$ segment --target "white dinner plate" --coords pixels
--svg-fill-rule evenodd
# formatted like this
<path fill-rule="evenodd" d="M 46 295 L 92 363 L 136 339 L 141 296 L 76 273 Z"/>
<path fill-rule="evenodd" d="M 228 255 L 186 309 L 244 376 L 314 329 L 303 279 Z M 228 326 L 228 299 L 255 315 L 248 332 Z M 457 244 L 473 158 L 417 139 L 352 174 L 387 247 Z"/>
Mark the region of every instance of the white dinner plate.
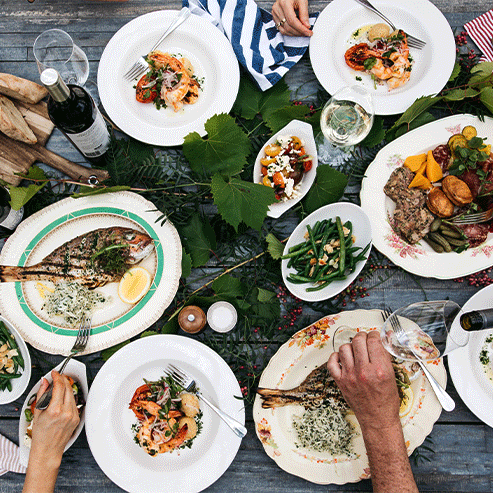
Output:
<path fill-rule="evenodd" d="M 468 344 L 451 352 L 448 356 L 448 362 L 450 374 L 455 387 L 459 395 L 467 407 L 481 420 L 489 426 L 493 428 L 493 382 L 488 379 L 479 358 L 487 337 L 493 334 L 493 329 L 470 333 Z M 461 313 L 479 309 L 493 308 L 493 284 L 484 288 L 471 297 L 464 305 Z M 459 318 L 456 318 L 451 328 L 451 332 L 459 327 Z"/>
<path fill-rule="evenodd" d="M 386 115 L 402 113 L 419 97 L 437 93 L 444 87 L 450 76 L 456 59 L 455 42 L 449 23 L 437 7 L 427 0 L 416 0 L 409 2 L 390 0 L 372 0 L 373 5 L 391 20 L 399 28 L 426 42 L 426 46 L 421 50 L 410 48 L 410 54 L 414 60 L 414 64 L 409 81 L 403 86 L 389 92 L 386 84 L 375 87 L 370 75 L 351 69 L 346 63 L 344 57 L 346 51 L 354 42 L 350 43 L 352 34 L 358 29 L 366 25 L 384 22 L 381 18 L 353 0 L 332 0 L 321 13 L 315 24 L 310 42 L 310 58 L 316 77 L 324 88 L 332 95 L 340 88 L 356 84 L 363 84 L 374 95 L 375 115 Z"/>
<path fill-rule="evenodd" d="M 352 440 L 353 456 L 333 456 L 326 452 L 319 452 L 296 446 L 297 439 L 296 432 L 292 426 L 293 415 L 302 415 L 303 407 L 292 405 L 270 409 L 262 408 L 260 395 L 256 395 L 253 412 L 257 435 L 263 445 L 265 451 L 283 470 L 312 482 L 320 484 L 344 484 L 370 478 L 368 460 L 360 428 L 353 414 L 348 417 L 357 434 Z M 291 389 L 301 384 L 312 370 L 327 362 L 333 350 L 333 335 L 340 326 L 347 326 L 359 330 L 380 330 L 383 323 L 381 310 L 355 310 L 327 316 L 296 333 L 274 355 L 263 372 L 258 386 L 273 389 Z M 428 381 L 421 370 L 411 382 L 412 398 L 401 418 L 407 452 L 409 455 L 418 446 L 422 444 L 440 415 L 442 409 Z M 427 368 L 444 388 L 447 378 L 445 369 L 442 359 L 427 364 Z"/>
<path fill-rule="evenodd" d="M 0 315 L 0 320 L 4 323 L 7 329 L 14 337 L 19 348 L 20 354 L 24 361 L 24 369 L 21 370 L 21 376 L 11 380 L 12 386 L 12 391 L 5 390 L 0 392 L 0 405 L 6 404 L 14 401 L 20 397 L 23 394 L 29 383 L 31 374 L 31 360 L 29 351 L 24 341 L 19 333 L 15 328 L 8 320 L 1 316 Z"/>
<path fill-rule="evenodd" d="M 334 222 L 338 215 L 343 223 L 351 221 L 353 228 L 353 235 L 355 239 L 353 246 L 362 248 L 355 253 L 357 255 L 369 244 L 371 244 L 365 255 L 367 259 L 359 262 L 353 272 L 349 274 L 345 280 L 337 281 L 333 281 L 324 288 L 320 290 L 307 292 L 306 287 L 313 287 L 313 284 L 294 284 L 288 281 L 287 277 L 290 273 L 296 274 L 294 267 L 288 267 L 289 259 L 282 260 L 281 268 L 284 284 L 293 295 L 306 301 L 315 302 L 331 298 L 342 291 L 353 282 L 360 272 L 365 264 L 370 254 L 372 237 L 372 229 L 368 217 L 360 207 L 354 204 L 347 202 L 337 202 L 339 203 L 330 204 L 320 208 L 308 216 L 298 225 L 289 238 L 285 246 L 283 254 L 286 255 L 291 247 L 305 241 L 306 225 L 313 226 L 318 221 L 331 218 Z"/>
<path fill-rule="evenodd" d="M 157 335 L 139 339 L 121 349 L 110 358 L 96 375 L 90 391 L 86 412 L 86 434 L 91 451 L 102 470 L 113 482 L 128 492 L 137 493 L 160 493 L 167 490 L 186 493 L 196 493 L 208 487 L 224 473 L 236 456 L 241 440 L 223 421 L 201 401 L 200 407 L 203 412 L 202 429 L 190 448 L 152 457 L 135 443 L 131 427 L 136 421 L 135 415 L 128 407 L 135 390 L 143 384 L 143 380 L 157 380 L 163 376 L 163 368 L 170 363 L 181 368 L 195 379 L 202 393 L 222 410 L 243 424 L 245 419 L 244 405 L 238 383 L 231 369 L 217 353 L 198 341 L 185 337 L 173 335 Z"/>
<path fill-rule="evenodd" d="M 295 136 L 299 138 L 304 142 L 305 153 L 313 157 L 312 169 L 305 173 L 302 179 L 298 197 L 285 201 L 281 201 L 270 205 L 267 214 L 269 217 L 278 218 L 302 199 L 307 194 L 315 179 L 318 161 L 317 154 L 317 150 L 313 133 L 313 127 L 308 123 L 297 120 L 293 120 L 268 140 L 262 147 L 256 159 L 253 172 L 253 183 L 262 183 L 263 176 L 261 172 L 262 167 L 260 160 L 266 156 L 264 150 L 266 146 L 276 142 L 278 136 Z"/>
<path fill-rule="evenodd" d="M 25 435 L 29 424 L 26 419 L 24 411 L 29 407 L 28 403 L 33 395 L 36 395 L 41 384 L 41 379 L 34 386 L 28 394 L 21 409 L 19 424 L 19 451 L 21 463 L 27 466 L 31 449 L 25 444 Z M 88 394 L 88 385 L 85 364 L 75 359 L 71 359 L 64 370 L 64 374 L 71 377 L 79 382 L 85 399 L 86 401 Z M 84 426 L 85 418 L 85 405 L 80 413 L 80 421 L 72 436 L 65 447 L 64 451 L 70 448 L 80 434 Z M 51 383 L 52 379 L 50 370 L 44 377 Z M 58 371 L 63 363 L 63 361 L 53 369 Z"/>
<path fill-rule="evenodd" d="M 84 233 L 100 228 L 122 226 L 145 232 L 153 239 L 155 249 L 148 258 L 138 264 L 151 272 L 152 280 L 150 289 L 140 301 L 133 305 L 122 302 L 118 295 L 118 282 L 111 283 L 96 289 L 110 297 L 112 302 L 93 312 L 91 333 L 84 354 L 99 351 L 124 341 L 146 329 L 162 315 L 175 296 L 181 274 L 181 262 L 182 250 L 180 238 L 171 222 L 159 220 L 161 214 L 151 202 L 132 192 L 118 192 L 76 199 L 68 198 L 51 205 L 24 220 L 5 244 L 0 254 L 0 265 L 33 265 L 40 261 L 64 243 Z M 69 354 L 74 343 L 78 327 L 70 327 L 60 316 L 50 316 L 41 308 L 44 301 L 38 289 L 38 281 L 0 283 L 0 312 L 8 318 L 25 340 L 40 350 L 54 354 Z"/>
<path fill-rule="evenodd" d="M 395 202 L 385 195 L 383 189 L 393 171 L 402 165 L 406 157 L 427 152 L 441 144 L 446 144 L 451 135 L 458 133 L 467 125 L 474 125 L 478 132 L 478 137 L 486 137 L 488 143 L 493 137 L 493 119 L 488 117 L 482 122 L 476 117 L 464 114 L 447 117 L 422 126 L 396 139 L 381 149 L 366 171 L 360 194 L 362 208 L 368 214 L 372 226 L 374 246 L 395 264 L 412 273 L 425 277 L 431 277 L 439 279 L 452 279 L 465 276 L 480 271 L 493 265 L 493 236 L 490 232 L 486 241 L 477 247 L 468 249 L 459 254 L 455 253 L 437 253 L 424 241 L 411 245 L 394 232 L 391 226 Z"/>
<path fill-rule="evenodd" d="M 197 102 L 192 105 L 186 105 L 176 113 L 170 108 L 158 110 L 153 104 L 139 103 L 135 97 L 135 81 L 129 81 L 122 77 L 139 57 L 148 53 L 167 27 L 176 17 L 179 11 L 171 10 L 162 10 L 145 14 L 134 19 L 119 29 L 106 45 L 100 60 L 98 71 L 98 87 L 101 101 L 106 111 L 115 124 L 128 135 L 146 143 L 159 146 L 171 146 L 183 144 L 185 136 L 196 131 L 202 136 L 206 135 L 204 124 L 214 114 L 229 113 L 237 96 L 240 75 L 238 61 L 228 40 L 218 29 L 205 19 L 193 14 L 161 43 L 158 49 L 176 56 L 180 55 L 189 58 L 194 68 L 194 72 L 197 77 L 204 80 Z"/>

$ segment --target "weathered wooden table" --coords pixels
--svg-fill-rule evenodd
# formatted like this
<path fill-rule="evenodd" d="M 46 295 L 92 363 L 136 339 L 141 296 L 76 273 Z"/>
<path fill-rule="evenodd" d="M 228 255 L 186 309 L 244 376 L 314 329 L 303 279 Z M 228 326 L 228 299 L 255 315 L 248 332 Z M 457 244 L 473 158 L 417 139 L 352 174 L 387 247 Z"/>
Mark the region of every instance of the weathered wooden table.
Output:
<path fill-rule="evenodd" d="M 38 80 L 37 68 L 33 58 L 32 45 L 38 34 L 46 29 L 57 27 L 68 31 L 87 54 L 90 62 L 90 77 L 95 78 L 100 57 L 105 46 L 114 33 L 127 22 L 139 15 L 164 8 L 180 9 L 180 1 L 132 0 L 125 2 L 109 2 L 90 0 L 51 1 L 47 0 L 0 0 L 0 71 L 11 73 L 33 80 Z M 413 468 L 420 491 L 441 492 L 493 492 L 493 430 L 478 420 L 464 405 L 450 381 L 446 388 L 458 403 L 453 413 L 443 413 L 431 432 L 435 451 L 430 461 Z M 340 486 L 332 485 L 322 486 L 313 484 L 284 472 L 264 453 L 262 445 L 256 437 L 249 406 L 246 411 L 248 432 L 234 461 L 224 475 L 205 491 L 212 492 L 274 492 L 371 491 L 370 481 Z M 464 303 L 479 289 L 466 283 L 419 278 L 395 269 L 394 276 L 380 286 L 377 276 L 366 284 L 371 290 L 371 295 L 348 304 L 346 309 L 360 308 L 365 309 L 397 306 L 425 299 L 442 299 L 448 297 L 460 304 Z M 122 490 L 112 483 L 99 468 L 91 454 L 83 432 L 72 448 L 65 454 L 57 483 L 57 492 L 116 492 Z M 460 32 L 465 23 L 491 8 L 489 0 L 431 0 L 444 14 L 455 32 Z M 292 89 L 300 88 L 297 98 L 314 96 L 318 87 L 307 55 L 288 73 L 286 80 Z M 0 433 L 17 443 L 18 421 L 23 398 L 16 403 L 0 406 Z M 60 132 L 55 131 L 49 142 L 48 148 L 73 161 L 81 162 L 81 156 L 69 145 Z M 60 357 L 38 354 L 30 386 L 43 374 L 60 361 Z M 24 475 L 9 473 L 0 478 L 0 492 L 21 491 Z M 92 380 L 102 363 L 93 356 L 87 356 L 85 360 Z M 313 321 L 320 317 L 306 308 L 304 321 L 298 321 L 293 330 L 300 330 L 305 322 Z M 321 11 L 327 2 L 316 1 L 309 3 L 312 11 Z M 173 491 L 173 485 L 163 484 L 163 491 Z M 271 1 L 260 1 L 263 7 L 270 9 Z M 143 483 L 142 492 L 147 490 Z"/>

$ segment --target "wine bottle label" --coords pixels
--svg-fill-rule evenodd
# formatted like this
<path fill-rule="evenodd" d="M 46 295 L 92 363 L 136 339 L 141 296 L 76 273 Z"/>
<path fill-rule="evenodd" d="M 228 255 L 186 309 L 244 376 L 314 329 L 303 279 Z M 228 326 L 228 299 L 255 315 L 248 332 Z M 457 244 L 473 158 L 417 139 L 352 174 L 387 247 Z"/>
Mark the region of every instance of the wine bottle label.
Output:
<path fill-rule="evenodd" d="M 74 134 L 67 134 L 67 136 L 86 157 L 91 158 L 102 156 L 107 150 L 110 144 L 110 136 L 107 128 L 101 113 L 97 109 L 97 115 L 93 124 L 86 130 L 80 133 Z"/>
<path fill-rule="evenodd" d="M 9 208 L 10 209 L 8 213 L 4 219 L 0 222 L 0 226 L 5 228 L 9 230 L 14 230 L 21 221 L 23 217 L 23 208 L 16 210 Z"/>

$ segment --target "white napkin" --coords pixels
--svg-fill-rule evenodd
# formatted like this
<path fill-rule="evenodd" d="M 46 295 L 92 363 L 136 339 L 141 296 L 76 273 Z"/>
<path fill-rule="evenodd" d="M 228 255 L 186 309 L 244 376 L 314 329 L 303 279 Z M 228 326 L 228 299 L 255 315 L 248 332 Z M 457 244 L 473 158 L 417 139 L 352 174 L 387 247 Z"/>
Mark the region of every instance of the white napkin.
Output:
<path fill-rule="evenodd" d="M 483 61 L 493 61 L 493 46 L 492 42 L 493 36 L 493 10 L 491 10 L 464 25 L 466 31 L 475 44 L 479 47 L 483 54 L 480 60 Z"/>
<path fill-rule="evenodd" d="M 19 473 L 26 473 L 27 468 L 20 463 L 19 451 L 19 447 L 5 437 L 0 434 L 0 476 L 5 474 L 9 471 Z"/>
<path fill-rule="evenodd" d="M 240 63 L 251 74 L 261 90 L 267 90 L 282 78 L 292 66 L 300 60 L 308 47 L 310 37 L 296 37 L 284 36 L 276 29 L 272 14 L 261 8 L 252 0 L 182 0 L 184 7 L 188 7 L 193 14 L 204 17 L 224 33 L 229 40 Z M 312 26 L 319 14 L 310 14 L 310 23 Z"/>

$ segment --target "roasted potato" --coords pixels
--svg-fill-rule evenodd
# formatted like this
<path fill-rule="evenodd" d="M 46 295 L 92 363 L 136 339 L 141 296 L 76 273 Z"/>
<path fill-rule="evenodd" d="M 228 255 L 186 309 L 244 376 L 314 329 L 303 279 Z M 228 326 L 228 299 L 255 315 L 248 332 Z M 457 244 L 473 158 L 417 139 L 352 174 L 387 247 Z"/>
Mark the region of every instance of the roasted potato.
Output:
<path fill-rule="evenodd" d="M 473 198 L 471 191 L 467 184 L 462 180 L 452 175 L 447 175 L 442 181 L 442 189 L 445 194 L 450 200 L 454 205 L 462 206 L 472 202 Z"/>
<path fill-rule="evenodd" d="M 427 205 L 429 210 L 434 214 L 441 218 L 446 218 L 452 216 L 454 212 L 454 205 L 445 194 L 439 187 L 434 187 L 429 191 L 427 198 Z"/>

